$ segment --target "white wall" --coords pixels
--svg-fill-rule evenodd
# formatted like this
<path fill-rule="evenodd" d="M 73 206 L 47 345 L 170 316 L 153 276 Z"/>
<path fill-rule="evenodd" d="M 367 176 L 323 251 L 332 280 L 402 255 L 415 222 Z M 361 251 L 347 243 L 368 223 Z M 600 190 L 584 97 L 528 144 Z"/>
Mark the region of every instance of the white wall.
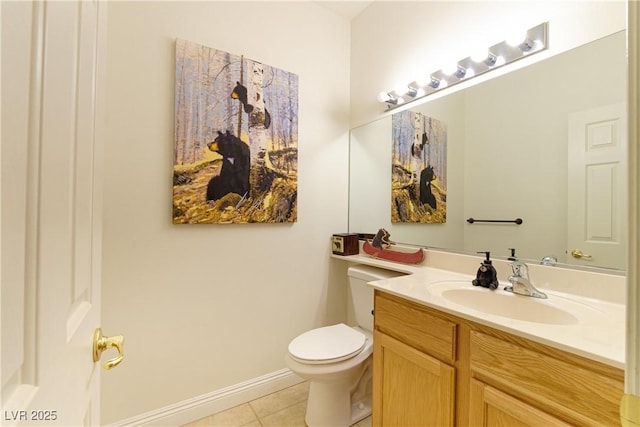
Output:
<path fill-rule="evenodd" d="M 527 29 L 548 20 L 550 46 L 547 52 L 535 55 L 538 60 L 564 51 L 625 28 L 625 2 L 620 0 L 608 1 L 574 1 L 525 0 L 519 1 L 376 1 L 353 20 L 351 34 L 352 51 L 351 62 L 351 121 L 353 128 L 380 117 L 385 106 L 376 100 L 378 92 L 391 90 L 399 84 L 407 84 L 420 75 L 438 70 L 445 64 L 469 56 L 476 44 L 483 47 L 490 46 L 505 39 L 512 30 Z"/>
<path fill-rule="evenodd" d="M 109 2 L 107 132 L 105 160 L 103 322 L 105 334 L 125 334 L 125 362 L 102 376 L 102 423 L 121 420 L 284 368 L 284 356 L 288 342 L 304 330 L 346 319 L 346 291 L 335 277 L 345 273 L 328 262 L 330 234 L 347 230 L 349 74 L 349 23 L 310 2 L 113 2 Z M 248 57 L 299 75 L 299 161 L 298 222 L 294 224 L 201 225 L 171 225 L 174 70 L 174 38 L 181 38 Z"/>

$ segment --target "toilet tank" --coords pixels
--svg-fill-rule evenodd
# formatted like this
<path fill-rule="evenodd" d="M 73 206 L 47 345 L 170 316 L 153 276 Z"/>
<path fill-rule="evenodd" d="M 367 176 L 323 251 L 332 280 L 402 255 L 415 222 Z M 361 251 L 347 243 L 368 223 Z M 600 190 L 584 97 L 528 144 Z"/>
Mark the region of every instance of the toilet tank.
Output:
<path fill-rule="evenodd" d="M 348 268 L 348 275 L 350 287 L 352 309 L 354 314 L 357 325 L 368 331 L 373 331 L 373 317 L 372 312 L 374 304 L 373 299 L 373 289 L 367 285 L 367 282 L 401 276 L 405 274 L 403 273 L 362 265 L 357 265 Z"/>

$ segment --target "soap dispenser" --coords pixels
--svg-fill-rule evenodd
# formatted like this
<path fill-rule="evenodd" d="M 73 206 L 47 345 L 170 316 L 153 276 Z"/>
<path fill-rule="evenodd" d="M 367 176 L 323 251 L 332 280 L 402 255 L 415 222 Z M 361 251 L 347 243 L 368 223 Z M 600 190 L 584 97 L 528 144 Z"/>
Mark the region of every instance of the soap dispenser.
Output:
<path fill-rule="evenodd" d="M 477 272 L 476 278 L 471 282 L 475 286 L 480 286 L 495 290 L 499 285 L 497 277 L 497 273 L 494 267 L 490 258 L 490 252 L 477 252 L 479 253 L 483 253 L 486 255 L 486 259 L 482 262 Z"/>

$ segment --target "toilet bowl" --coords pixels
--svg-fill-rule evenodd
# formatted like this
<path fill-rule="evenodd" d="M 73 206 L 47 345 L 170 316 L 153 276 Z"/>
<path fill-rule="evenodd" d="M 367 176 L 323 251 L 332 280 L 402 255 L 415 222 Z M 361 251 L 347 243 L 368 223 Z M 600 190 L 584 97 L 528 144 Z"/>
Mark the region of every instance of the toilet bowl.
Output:
<path fill-rule="evenodd" d="M 295 339 L 312 339 L 317 335 L 327 337 L 333 334 L 340 336 L 348 330 L 362 337 L 362 344 L 354 343 L 350 351 L 346 345 L 343 352 L 334 352 L 328 360 L 322 360 L 317 357 L 310 359 L 305 359 L 290 346 L 286 358 L 287 365 L 294 373 L 310 382 L 309 394 L 305 419 L 306 423 L 309 427 L 324 426 L 347 426 L 353 424 L 369 415 L 371 411 L 371 357 L 373 350 L 373 342 L 371 334 L 358 328 L 352 328 L 344 324 L 339 324 L 331 326 L 312 330 L 301 335 Z M 325 341 L 326 347 L 331 347 L 330 342 Z"/>
<path fill-rule="evenodd" d="M 356 320 L 359 326 L 349 326 L 343 323 L 322 327 L 308 331 L 293 339 L 289 345 L 285 360 L 289 369 L 298 376 L 309 381 L 310 385 L 305 420 L 308 427 L 331 426 L 351 426 L 371 414 L 373 331 L 373 291 L 367 286 L 367 282 L 402 275 L 400 273 L 358 265 L 349 268 L 348 272 L 353 306 Z"/>

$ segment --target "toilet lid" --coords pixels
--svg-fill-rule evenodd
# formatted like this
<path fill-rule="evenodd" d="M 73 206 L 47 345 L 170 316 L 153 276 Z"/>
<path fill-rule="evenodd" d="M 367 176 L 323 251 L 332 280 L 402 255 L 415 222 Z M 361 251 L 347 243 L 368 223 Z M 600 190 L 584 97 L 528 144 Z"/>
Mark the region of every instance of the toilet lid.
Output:
<path fill-rule="evenodd" d="M 364 334 L 344 324 L 338 324 L 336 325 L 318 328 L 304 333 L 292 340 L 288 348 L 289 352 L 294 358 L 302 360 L 308 363 L 319 363 L 334 362 L 350 358 L 361 351 L 365 345 L 366 339 Z"/>

